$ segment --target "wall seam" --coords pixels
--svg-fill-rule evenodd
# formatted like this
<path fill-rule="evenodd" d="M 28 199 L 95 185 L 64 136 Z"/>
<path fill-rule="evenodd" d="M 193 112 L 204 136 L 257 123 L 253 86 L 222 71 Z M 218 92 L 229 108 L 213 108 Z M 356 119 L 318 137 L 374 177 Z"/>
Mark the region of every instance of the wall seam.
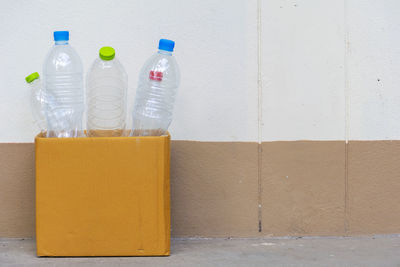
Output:
<path fill-rule="evenodd" d="M 258 101 L 258 152 L 257 150 L 258 156 L 258 231 L 262 233 L 262 110 L 262 84 L 261 61 L 261 49 L 262 45 L 261 40 L 261 0 L 257 0 L 257 79 Z"/>
<path fill-rule="evenodd" d="M 347 0 L 344 0 L 344 49 L 345 47 L 344 56 L 344 78 L 345 86 L 344 90 L 345 96 L 345 174 L 344 181 L 345 185 L 344 200 L 344 229 L 345 235 L 348 235 L 349 221 L 348 223 L 349 215 L 349 193 L 348 184 L 349 176 L 348 178 L 349 160 L 349 132 L 350 128 L 349 123 L 350 123 L 349 118 L 350 120 L 349 105 L 350 105 L 349 100 L 350 97 L 349 92 L 350 91 L 348 67 L 349 45 L 349 36 L 347 6 Z"/>

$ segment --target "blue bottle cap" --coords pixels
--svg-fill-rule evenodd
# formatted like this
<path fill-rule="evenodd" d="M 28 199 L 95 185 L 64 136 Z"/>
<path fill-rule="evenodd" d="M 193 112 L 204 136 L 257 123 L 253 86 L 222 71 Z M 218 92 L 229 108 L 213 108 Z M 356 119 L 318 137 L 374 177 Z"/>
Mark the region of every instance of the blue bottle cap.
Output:
<path fill-rule="evenodd" d="M 54 41 L 68 41 L 69 39 L 69 32 L 67 31 L 55 31 L 54 34 Z"/>
<path fill-rule="evenodd" d="M 171 40 L 165 39 L 160 39 L 158 49 L 167 51 L 172 52 L 174 50 L 175 42 Z"/>

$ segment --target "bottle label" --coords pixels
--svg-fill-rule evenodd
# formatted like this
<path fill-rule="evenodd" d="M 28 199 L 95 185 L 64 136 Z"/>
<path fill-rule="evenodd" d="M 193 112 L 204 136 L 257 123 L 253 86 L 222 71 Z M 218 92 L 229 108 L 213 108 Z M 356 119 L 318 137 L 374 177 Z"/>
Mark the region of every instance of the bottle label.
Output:
<path fill-rule="evenodd" d="M 158 71 L 152 71 L 154 70 L 150 71 L 149 76 L 150 79 L 156 81 L 162 81 L 163 75 L 163 73 Z"/>

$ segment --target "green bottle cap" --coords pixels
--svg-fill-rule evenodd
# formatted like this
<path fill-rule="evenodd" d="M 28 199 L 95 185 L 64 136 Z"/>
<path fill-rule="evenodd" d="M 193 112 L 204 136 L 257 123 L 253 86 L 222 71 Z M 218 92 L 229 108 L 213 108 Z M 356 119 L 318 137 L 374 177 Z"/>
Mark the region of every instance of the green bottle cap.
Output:
<path fill-rule="evenodd" d="M 38 72 L 35 72 L 31 74 L 25 78 L 26 82 L 29 83 L 30 83 L 39 78 L 39 76 Z"/>
<path fill-rule="evenodd" d="M 115 50 L 111 47 L 102 47 L 99 52 L 99 55 L 102 60 L 112 60 L 115 56 Z"/>

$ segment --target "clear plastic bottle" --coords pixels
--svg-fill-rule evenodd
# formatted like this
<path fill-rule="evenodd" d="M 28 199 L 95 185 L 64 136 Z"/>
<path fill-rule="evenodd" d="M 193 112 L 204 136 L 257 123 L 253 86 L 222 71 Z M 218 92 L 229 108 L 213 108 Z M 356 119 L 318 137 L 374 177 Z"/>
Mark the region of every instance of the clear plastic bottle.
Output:
<path fill-rule="evenodd" d="M 39 74 L 36 72 L 31 74 L 25 78 L 30 90 L 30 95 L 31 111 L 33 115 L 34 121 L 37 126 L 42 134 L 46 131 L 46 120 L 45 109 L 46 107 L 44 94 L 42 88 L 42 83 Z"/>
<path fill-rule="evenodd" d="M 157 136 L 165 134 L 172 120 L 173 110 L 175 98 L 180 81 L 180 74 L 178 65 L 172 54 L 175 44 L 173 40 L 161 39 L 159 42 L 158 52 L 149 58 L 143 67 L 140 73 L 138 86 L 135 101 L 133 115 L 133 128 L 131 132 L 131 136 Z"/>
<path fill-rule="evenodd" d="M 88 136 L 121 136 L 125 128 L 126 120 L 126 102 L 128 78 L 125 69 L 115 56 L 115 50 L 111 47 L 102 47 L 99 52 L 99 57 L 94 61 L 87 76 L 87 130 Z"/>
<path fill-rule="evenodd" d="M 45 60 L 43 68 L 44 84 L 44 89 L 45 95 L 52 98 L 54 103 L 50 107 L 48 104 L 46 110 L 47 122 L 47 137 L 78 137 L 83 135 L 82 128 L 82 120 L 84 109 L 83 69 L 82 63 L 80 58 L 74 49 L 68 44 L 69 38 L 69 31 L 56 31 L 54 34 L 55 45 L 50 50 Z"/>

